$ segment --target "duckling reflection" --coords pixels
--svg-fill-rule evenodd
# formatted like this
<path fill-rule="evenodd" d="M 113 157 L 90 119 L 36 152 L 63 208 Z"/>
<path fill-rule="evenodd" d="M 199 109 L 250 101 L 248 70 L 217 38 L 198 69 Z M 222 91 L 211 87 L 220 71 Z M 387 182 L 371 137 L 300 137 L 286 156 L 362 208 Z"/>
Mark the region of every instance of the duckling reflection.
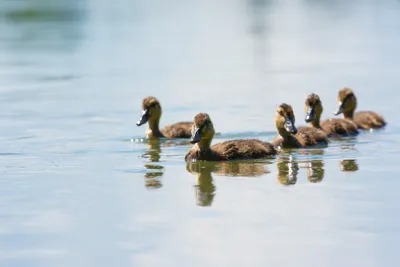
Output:
<path fill-rule="evenodd" d="M 309 182 L 313 183 L 317 183 L 322 181 L 324 177 L 324 164 L 323 160 L 312 160 L 308 162 L 307 170 L 306 171 Z"/>
<path fill-rule="evenodd" d="M 189 173 L 198 174 L 196 189 L 196 195 L 197 205 L 202 206 L 211 206 L 215 196 L 215 192 L 216 188 L 213 181 L 212 173 L 223 176 L 231 176 L 254 177 L 263 175 L 269 173 L 268 169 L 264 166 L 272 163 L 267 161 L 263 162 L 246 161 L 236 162 L 217 162 L 198 161 L 194 162 L 187 162 L 186 168 Z"/>
<path fill-rule="evenodd" d="M 211 206 L 214 199 L 216 186 L 213 183 L 213 178 L 211 172 L 215 170 L 215 164 L 208 164 L 205 162 L 194 162 L 192 163 L 187 163 L 186 168 L 188 172 L 193 173 L 198 173 L 197 181 L 197 185 L 195 186 L 196 202 L 197 206 Z"/>
<path fill-rule="evenodd" d="M 155 139 L 153 140 L 148 140 L 148 148 L 149 150 L 142 155 L 142 157 L 147 158 L 152 162 L 159 162 L 160 158 L 161 148 L 160 143 L 161 145 L 161 141 L 159 139 Z"/>
<path fill-rule="evenodd" d="M 277 166 L 278 172 L 277 179 L 278 183 L 285 185 L 294 185 L 297 181 L 297 177 L 299 170 L 299 166 L 296 160 L 294 160 L 291 156 L 288 158 L 278 158 L 277 162 Z"/>
<path fill-rule="evenodd" d="M 204 162 L 199 161 L 195 162 L 186 163 L 186 170 L 191 173 L 197 173 L 197 185 L 195 185 L 196 195 L 196 205 L 206 207 L 211 205 L 214 199 L 215 193 L 215 186 L 213 182 L 213 178 L 211 172 L 215 171 L 216 167 L 214 163 L 208 162 Z"/>
<path fill-rule="evenodd" d="M 145 182 L 145 187 L 153 189 L 157 189 L 162 187 L 161 177 L 163 176 L 164 172 L 164 167 L 160 165 L 156 164 L 145 164 L 144 167 L 149 171 L 144 174 Z M 161 149 L 160 146 L 160 140 L 154 139 L 156 140 L 149 140 L 148 145 L 149 151 L 148 151 L 141 156 L 148 158 L 149 158 L 150 162 L 159 162 L 160 158 Z"/>
<path fill-rule="evenodd" d="M 324 176 L 324 161 L 321 159 L 310 159 L 302 162 L 305 163 L 306 172 L 309 182 L 316 183 L 320 182 L 323 180 Z M 298 151 L 298 153 L 305 156 L 316 157 L 320 158 L 324 155 L 325 151 L 324 149 L 312 149 L 308 150 Z"/>
<path fill-rule="evenodd" d="M 269 171 L 266 167 L 265 165 L 268 164 L 272 164 L 269 162 L 254 162 L 248 161 L 250 162 L 226 162 L 218 165 L 218 169 L 214 173 L 218 175 L 229 176 L 234 176 L 255 177 L 260 176 L 269 173 Z"/>
<path fill-rule="evenodd" d="M 296 152 L 300 155 L 307 157 L 311 157 L 310 159 L 302 160 L 297 160 L 300 166 L 300 168 L 305 168 L 306 170 L 306 174 L 309 181 L 313 183 L 317 183 L 322 181 L 324 177 L 324 161 L 320 158 L 324 155 L 325 151 L 326 150 L 319 148 L 315 148 L 317 149 L 301 150 Z"/>
<path fill-rule="evenodd" d="M 355 159 L 346 159 L 348 160 L 344 160 L 340 161 L 340 167 L 341 171 L 346 172 L 354 172 L 359 170 L 358 164 L 357 163 Z"/>

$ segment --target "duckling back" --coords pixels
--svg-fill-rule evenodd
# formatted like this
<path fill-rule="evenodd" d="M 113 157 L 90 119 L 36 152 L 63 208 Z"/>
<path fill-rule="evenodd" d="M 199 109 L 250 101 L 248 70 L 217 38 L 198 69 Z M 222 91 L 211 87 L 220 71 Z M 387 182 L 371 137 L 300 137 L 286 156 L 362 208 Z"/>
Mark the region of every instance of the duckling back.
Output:
<path fill-rule="evenodd" d="M 209 149 L 205 149 L 201 150 L 197 144 L 186 154 L 185 159 L 187 161 L 203 160 L 210 161 L 222 161 L 244 159 L 259 159 L 278 154 L 272 144 L 256 139 L 248 139 L 246 140 L 232 140 L 219 143 L 212 145 Z"/>
<path fill-rule="evenodd" d="M 245 159 L 258 159 L 263 158 L 267 156 L 276 155 L 277 153 L 272 144 L 256 139 L 248 139 L 246 140 L 235 140 L 227 141 L 213 145 L 211 148 L 214 152 L 218 154 L 220 158 L 224 160 Z"/>
<path fill-rule="evenodd" d="M 356 135 L 360 132 L 357 130 L 357 126 L 353 121 L 346 119 L 333 118 L 325 120 L 321 123 L 321 127 L 324 132 L 329 136 L 327 137 L 343 136 L 347 136 Z"/>
<path fill-rule="evenodd" d="M 355 113 L 353 120 L 358 127 L 358 128 L 363 129 L 378 129 L 383 127 L 387 124 L 383 117 L 372 111 L 361 111 Z"/>
<path fill-rule="evenodd" d="M 299 143 L 304 147 L 306 147 L 314 145 L 327 145 L 329 141 L 328 142 L 328 137 L 326 133 L 323 131 L 319 129 L 312 127 L 305 126 L 301 126 L 299 127 L 298 128 L 298 132 L 295 136 Z"/>
<path fill-rule="evenodd" d="M 191 134 L 192 122 L 181 122 L 174 124 L 170 125 L 166 125 L 161 131 L 165 138 L 190 138 L 191 136 Z"/>
<path fill-rule="evenodd" d="M 317 145 L 321 145 L 325 146 L 329 143 L 327 134 L 323 131 L 313 127 L 301 126 L 296 129 L 298 129 L 297 133 L 289 136 L 283 137 L 279 135 L 275 137 L 272 143 L 274 147 L 281 148 L 306 148 L 310 146 Z"/>

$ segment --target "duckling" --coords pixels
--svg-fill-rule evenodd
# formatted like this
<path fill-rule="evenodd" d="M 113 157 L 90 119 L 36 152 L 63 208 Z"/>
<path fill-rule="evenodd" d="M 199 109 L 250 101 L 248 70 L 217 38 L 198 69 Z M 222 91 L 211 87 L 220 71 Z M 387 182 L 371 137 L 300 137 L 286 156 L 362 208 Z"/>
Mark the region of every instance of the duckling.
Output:
<path fill-rule="evenodd" d="M 320 124 L 320 118 L 323 111 L 322 103 L 318 95 L 311 93 L 307 98 L 305 104 L 305 109 L 306 115 L 305 120 L 311 128 L 312 127 L 323 130 L 329 137 L 345 136 L 356 135 L 359 133 L 357 129 L 357 125 L 352 121 L 347 119 L 343 119 L 333 118 L 325 120 Z"/>
<path fill-rule="evenodd" d="M 357 125 L 359 129 L 376 129 L 384 127 L 386 123 L 383 117 L 372 111 L 362 111 L 354 113 L 357 105 L 357 101 L 354 92 L 349 88 L 344 88 L 339 91 L 338 96 L 338 110 L 333 114 L 337 115 L 343 113 L 344 118 L 351 120 Z"/>
<path fill-rule="evenodd" d="M 194 118 L 194 122 L 192 128 L 192 135 L 190 141 L 194 145 L 185 156 L 185 160 L 190 162 L 191 161 L 201 160 L 210 161 L 222 161 L 238 159 L 257 159 L 278 154 L 271 144 L 257 139 L 239 140 L 232 140 L 219 143 L 210 147 L 215 131 L 211 120 L 208 114 L 204 113 L 198 113 Z"/>
<path fill-rule="evenodd" d="M 328 141 L 327 136 L 323 131 L 312 127 L 300 127 L 297 129 L 295 125 L 295 118 L 292 107 L 290 105 L 283 103 L 278 108 L 276 112 L 275 121 L 276 127 L 278 131 L 278 135 L 274 139 L 272 143 L 274 147 L 289 148 L 301 148 L 319 144 L 320 145 L 327 145 Z"/>
<path fill-rule="evenodd" d="M 161 115 L 162 111 L 161 106 L 158 100 L 154 97 L 149 96 L 143 99 L 142 106 L 142 114 L 139 120 L 135 125 L 140 126 L 148 122 L 149 128 L 146 133 L 146 137 L 150 139 L 153 138 L 189 138 L 191 137 L 191 132 L 192 122 L 181 122 L 174 124 L 165 126 L 160 132 L 159 127 L 159 122 Z"/>

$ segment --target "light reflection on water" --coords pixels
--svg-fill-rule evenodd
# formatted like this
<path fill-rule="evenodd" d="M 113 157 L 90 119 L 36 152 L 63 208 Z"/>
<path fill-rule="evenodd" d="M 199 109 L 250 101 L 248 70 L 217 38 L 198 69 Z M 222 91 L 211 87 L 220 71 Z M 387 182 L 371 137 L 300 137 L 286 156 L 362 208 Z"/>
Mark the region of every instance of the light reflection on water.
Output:
<path fill-rule="evenodd" d="M 400 7 L 397 1 L 271 1 L 265 0 L 202 2 L 125 1 L 26 0 L 22 1 L 3 1 L 0 6 L 0 120 L 3 126 L 0 138 L 0 266 L 7 266 L 282 266 L 392 266 L 396 261 L 396 243 L 399 237 L 398 177 L 399 125 L 395 110 L 399 84 L 397 80 Z M 293 105 L 297 125 L 302 125 L 304 98 L 311 92 L 319 93 L 324 105 L 323 118 L 332 117 L 337 91 L 344 86 L 353 87 L 358 97 L 360 110 L 375 110 L 388 120 L 388 127 L 381 131 L 363 132 L 358 137 L 335 139 L 327 147 L 304 150 L 284 150 L 278 156 L 262 161 L 211 163 L 185 163 L 183 157 L 192 145 L 182 140 L 143 141 L 145 128 L 135 126 L 142 98 L 148 95 L 156 95 L 163 107 L 162 124 L 191 120 L 197 112 L 209 112 L 217 132 L 214 143 L 231 139 L 254 138 L 271 141 L 275 134 L 273 118 L 276 107 L 283 101 Z"/>

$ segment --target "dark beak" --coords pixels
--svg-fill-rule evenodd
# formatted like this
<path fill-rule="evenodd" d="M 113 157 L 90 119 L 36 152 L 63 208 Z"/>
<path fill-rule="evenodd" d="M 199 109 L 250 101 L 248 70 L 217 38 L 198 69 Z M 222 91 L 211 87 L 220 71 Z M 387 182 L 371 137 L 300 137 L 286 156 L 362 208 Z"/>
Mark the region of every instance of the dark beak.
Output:
<path fill-rule="evenodd" d="M 343 105 L 343 101 L 341 104 L 340 102 L 338 108 L 336 112 L 334 112 L 334 115 L 338 115 L 342 113 L 343 113 L 343 108 L 344 110 Z"/>
<path fill-rule="evenodd" d="M 147 109 L 146 109 L 144 110 L 143 111 L 141 117 L 136 123 L 137 126 L 140 126 L 144 124 L 148 121 L 149 115 L 149 113 Z"/>
<path fill-rule="evenodd" d="M 309 123 L 310 122 L 314 120 L 315 116 L 315 109 L 313 107 L 309 107 L 308 106 L 306 115 L 305 120 L 305 122 Z"/>
<path fill-rule="evenodd" d="M 200 128 L 196 128 L 198 129 L 195 129 L 194 135 L 193 133 L 190 139 L 190 143 L 194 144 L 200 141 L 202 137 L 201 133 L 201 129 Z"/>
<path fill-rule="evenodd" d="M 292 121 L 288 118 L 286 118 L 285 124 L 284 128 L 285 126 L 286 131 L 292 134 L 296 134 L 298 132 L 297 129 Z"/>

